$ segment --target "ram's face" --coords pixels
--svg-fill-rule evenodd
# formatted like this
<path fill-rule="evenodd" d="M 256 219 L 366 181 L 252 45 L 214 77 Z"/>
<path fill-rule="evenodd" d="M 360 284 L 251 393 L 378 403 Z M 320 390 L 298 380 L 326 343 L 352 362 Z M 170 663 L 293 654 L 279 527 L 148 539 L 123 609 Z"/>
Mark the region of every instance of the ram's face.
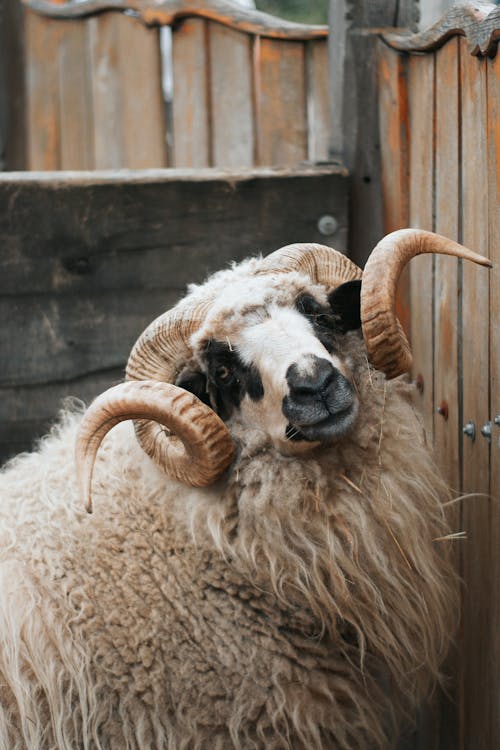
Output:
<path fill-rule="evenodd" d="M 359 327 L 359 282 L 344 285 L 331 294 L 326 304 L 309 293 L 299 294 L 293 307 L 271 304 L 250 314 L 243 326 L 226 337 L 220 336 L 204 341 L 199 358 L 199 371 L 186 370 L 177 381 L 179 385 L 191 391 L 208 404 L 227 422 L 237 411 L 240 423 L 262 430 L 282 453 L 299 453 L 321 443 L 341 439 L 355 423 L 358 410 L 358 401 L 352 385 L 349 358 L 343 354 L 345 331 Z"/>

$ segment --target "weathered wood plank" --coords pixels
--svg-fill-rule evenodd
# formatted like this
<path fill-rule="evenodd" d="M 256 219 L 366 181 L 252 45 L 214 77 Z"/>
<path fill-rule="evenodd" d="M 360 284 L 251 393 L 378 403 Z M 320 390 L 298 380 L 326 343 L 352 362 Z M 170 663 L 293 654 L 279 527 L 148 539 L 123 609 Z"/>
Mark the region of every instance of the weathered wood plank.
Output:
<path fill-rule="evenodd" d="M 328 45 L 326 41 L 307 42 L 306 49 L 307 91 L 307 114 L 308 142 L 307 159 L 312 162 L 328 160 L 329 132 L 329 81 L 328 58 Z"/>
<path fill-rule="evenodd" d="M 307 159 L 307 137 L 305 75 L 305 59 L 304 44 L 300 42 L 290 42 L 286 44 L 270 39 L 262 39 L 256 46 L 255 63 L 256 67 L 255 78 L 257 82 L 256 100 L 257 124 L 257 163 L 264 165 L 292 165 Z"/>
<path fill-rule="evenodd" d="M 208 85 L 209 78 L 207 56 L 206 22 L 199 19 L 192 19 L 184 22 L 173 34 L 173 74 L 174 88 L 173 111 L 173 137 L 174 167 L 203 167 L 211 165 L 211 142 Z"/>
<path fill-rule="evenodd" d="M 433 231 L 433 208 L 434 138 L 433 128 L 434 88 L 434 56 L 430 55 L 423 58 L 410 58 L 409 65 L 408 96 L 410 133 L 409 192 L 409 219 L 411 227 Z M 413 375 L 422 383 L 421 391 L 417 399 L 423 415 L 428 441 L 432 446 L 434 434 L 433 365 L 433 280 L 434 258 L 430 256 L 419 256 L 412 261 L 410 276 L 410 291 L 412 322 L 412 349 L 414 357 Z"/>
<path fill-rule="evenodd" d="M 312 169 L 302 170 L 262 170 L 243 172 L 158 170 L 117 175 L 112 173 L 0 174 L 0 234 L 3 238 L 3 251 L 0 260 L 0 310 L 4 323 L 0 330 L 0 349 L 4 355 L 0 379 L 0 454 L 8 454 L 11 430 L 17 449 L 40 431 L 53 416 L 58 393 L 80 395 L 79 384 L 84 383 L 84 397 L 101 387 L 109 370 L 111 383 L 123 367 L 133 341 L 149 321 L 180 298 L 188 282 L 199 281 L 228 262 L 258 252 L 268 252 L 293 241 L 323 241 L 316 224 L 320 215 L 334 209 L 341 226 L 333 244 L 345 249 L 347 218 L 347 176 L 344 170 Z"/>
<path fill-rule="evenodd" d="M 1 169 L 22 169 L 26 168 L 25 145 L 25 97 L 24 62 L 24 8 L 15 0 L 4 0 L 0 6 L 0 154 Z"/>
<path fill-rule="evenodd" d="M 50 52 L 57 55 L 58 66 L 60 125 L 60 169 L 92 169 L 94 165 L 94 137 L 92 115 L 93 109 L 90 70 L 88 30 L 88 20 L 66 21 L 57 49 Z"/>
<path fill-rule="evenodd" d="M 106 10 L 131 10 L 147 25 L 172 25 L 189 17 L 196 17 L 215 21 L 238 30 L 265 37 L 285 39 L 304 39 L 326 38 L 328 31 L 328 26 L 299 24 L 252 9 L 239 6 L 226 0 L 164 0 L 153 0 L 149 2 L 142 0 L 82 0 L 77 3 L 56 4 L 48 0 L 22 0 L 26 5 L 40 13 L 56 18 L 77 18 L 100 13 Z"/>
<path fill-rule="evenodd" d="M 406 73 L 406 61 L 399 54 L 378 43 L 378 75 L 381 176 L 383 219 L 383 232 L 388 233 L 407 226 L 409 221 L 408 190 L 409 133 L 407 80 Z M 411 334 L 410 307 L 409 269 L 405 269 L 401 277 L 398 289 L 397 310 L 398 316 L 405 330 Z M 371 170 L 367 170 L 368 186 L 372 183 Z"/>
<path fill-rule="evenodd" d="M 89 36 L 90 44 L 92 93 L 94 128 L 95 169 L 119 168 L 125 165 L 122 137 L 123 124 L 122 117 L 122 96 L 119 65 L 117 55 L 119 26 L 123 19 L 117 14 L 106 14 L 89 19 Z"/>
<path fill-rule="evenodd" d="M 488 355 L 489 278 L 487 270 L 463 264 L 462 349 L 463 421 L 473 420 L 478 434 L 475 441 L 463 438 L 463 493 L 485 493 L 486 496 L 463 502 L 463 527 L 468 537 L 467 546 L 463 548 L 463 573 L 465 585 L 463 627 L 464 635 L 462 655 L 463 683 L 465 692 L 463 704 L 464 722 L 462 742 L 467 750 L 486 750 L 491 748 L 491 651 L 489 641 L 491 613 L 490 503 L 489 498 L 489 446 L 478 430 L 489 419 L 488 399 Z M 485 131 L 486 115 L 486 62 L 468 55 L 466 41 L 460 38 L 462 146 L 462 219 L 464 244 L 484 254 L 488 254 L 488 199 L 486 193 L 488 166 Z"/>
<path fill-rule="evenodd" d="M 435 410 L 434 425 L 436 460 L 455 496 L 459 494 L 461 478 L 459 458 L 459 436 L 461 429 L 459 398 L 458 344 L 458 260 L 444 256 L 436 256 L 434 286 L 434 406 Z M 453 39 L 436 53 L 435 172 L 435 231 L 458 241 L 459 235 L 460 136 L 458 39 Z M 445 669 L 448 679 L 445 692 L 439 693 L 439 742 L 436 737 L 436 747 L 440 750 L 456 750 L 460 745 L 460 671 L 458 651 L 454 649 L 449 656 Z M 461 532 L 461 516 L 459 503 L 448 508 L 447 515 L 453 532 Z M 455 567 L 459 572 L 462 541 L 458 541 L 453 548 Z"/>
<path fill-rule="evenodd" d="M 457 492 L 460 487 L 459 450 L 458 441 L 459 425 L 458 320 L 458 263 L 456 259 L 438 255 L 435 259 L 435 306 L 434 377 L 435 406 L 441 410 L 435 418 L 436 453 L 439 464 L 450 486 Z M 459 71 L 458 40 L 454 39 L 436 53 L 436 176 L 435 180 L 436 200 L 435 231 L 458 241 L 459 229 L 459 148 L 459 96 L 458 75 Z"/>
<path fill-rule="evenodd" d="M 488 110 L 487 120 L 488 126 L 488 181 L 489 239 L 490 255 L 493 265 L 490 275 L 490 412 L 492 424 L 491 460 L 490 473 L 491 515 L 491 583 L 492 615 L 490 627 L 491 658 L 490 667 L 492 682 L 491 742 L 493 747 L 500 746 L 500 553 L 500 546 L 500 297 L 498 292 L 500 288 L 500 172 L 498 168 L 500 161 L 500 56 L 493 60 L 488 61 L 487 68 L 488 96 L 487 94 Z"/>
<path fill-rule="evenodd" d="M 254 126 L 252 66 L 252 41 L 247 35 L 215 23 L 210 23 L 208 28 L 209 34 L 209 58 L 213 166 L 235 167 L 250 166 L 254 164 Z"/>
<path fill-rule="evenodd" d="M 121 90 L 121 106 L 123 161 L 122 166 L 132 169 L 156 168 L 167 166 L 166 149 L 166 127 L 165 106 L 162 93 L 162 77 L 159 30 L 146 28 L 135 18 L 121 15 L 117 30 L 118 34 L 117 43 L 119 82 Z"/>
<path fill-rule="evenodd" d="M 27 134 L 27 168 L 34 170 L 52 170 L 60 168 L 60 119 L 58 88 L 57 56 L 53 54 L 48 57 L 47 50 L 57 50 L 62 32 L 60 24 L 55 24 L 49 19 L 39 16 L 33 12 L 27 12 L 25 18 L 26 75 L 27 119 L 30 125 Z"/>

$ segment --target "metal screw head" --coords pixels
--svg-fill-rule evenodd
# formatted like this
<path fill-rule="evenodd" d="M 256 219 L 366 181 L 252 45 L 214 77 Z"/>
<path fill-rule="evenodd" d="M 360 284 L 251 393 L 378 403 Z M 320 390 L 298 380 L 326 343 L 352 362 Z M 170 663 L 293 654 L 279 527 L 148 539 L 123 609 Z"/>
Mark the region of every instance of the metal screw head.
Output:
<path fill-rule="evenodd" d="M 476 434 L 475 426 L 473 421 L 470 420 L 462 429 L 463 433 L 468 437 L 474 442 Z"/>
<path fill-rule="evenodd" d="M 499 414 L 494 417 L 494 424 L 498 426 L 500 426 L 500 414 Z"/>
<path fill-rule="evenodd" d="M 481 431 L 482 436 L 486 438 L 490 443 L 491 441 L 491 436 L 492 432 L 491 425 L 491 421 L 487 421 L 485 425 L 482 426 L 480 431 Z"/>
<path fill-rule="evenodd" d="M 339 226 L 339 224 L 335 217 L 330 215 L 324 215 L 319 218 L 317 225 L 319 231 L 322 235 L 326 236 L 330 236 L 336 233 Z"/>

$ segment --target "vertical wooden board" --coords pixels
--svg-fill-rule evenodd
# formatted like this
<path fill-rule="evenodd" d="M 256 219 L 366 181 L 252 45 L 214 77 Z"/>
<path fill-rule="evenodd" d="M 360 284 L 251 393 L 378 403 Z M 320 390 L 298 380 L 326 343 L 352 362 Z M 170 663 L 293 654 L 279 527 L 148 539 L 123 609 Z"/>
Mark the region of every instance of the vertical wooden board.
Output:
<path fill-rule="evenodd" d="M 90 60 L 88 42 L 88 21 L 83 19 L 64 22 L 64 33 L 61 37 L 58 58 L 60 117 L 60 151 L 61 155 L 60 168 L 66 170 L 85 170 L 94 168 L 94 140 L 92 110 L 92 88 L 90 72 Z"/>
<path fill-rule="evenodd" d="M 498 54 L 493 60 L 489 60 L 487 66 L 488 92 L 488 157 L 489 239 L 490 255 L 493 265 L 490 276 L 490 411 L 492 422 L 491 462 L 490 477 L 491 513 L 491 582 L 492 614 L 490 636 L 492 647 L 490 668 L 492 677 L 491 747 L 500 747 L 500 424 L 495 424 L 494 417 L 500 418 L 500 221 L 500 171 L 498 166 L 500 162 L 500 58 Z"/>
<path fill-rule="evenodd" d="M 60 134 L 57 53 L 65 22 L 58 22 L 27 10 L 25 17 L 26 80 L 27 152 L 27 168 L 31 170 L 56 170 L 60 168 Z"/>
<path fill-rule="evenodd" d="M 434 419 L 436 460 L 455 496 L 459 493 L 461 477 L 459 461 L 459 432 L 461 428 L 459 402 L 458 339 L 458 260 L 440 255 L 435 258 L 434 294 L 435 298 L 434 347 L 434 399 L 437 412 Z M 459 136 L 459 60 L 458 39 L 452 39 L 436 53 L 435 174 L 435 231 L 458 241 L 459 229 Z M 448 682 L 446 691 L 440 695 L 439 707 L 440 719 L 439 750 L 456 750 L 459 746 L 460 708 L 460 669 L 457 650 L 453 649 L 445 666 Z M 447 515 L 453 532 L 461 531 L 461 516 L 459 503 L 448 507 Z M 453 548 L 455 567 L 459 571 L 461 541 L 457 541 Z"/>
<path fill-rule="evenodd" d="M 458 323 L 458 260 L 444 256 L 435 256 L 435 290 L 434 392 L 436 408 L 443 407 L 435 419 L 435 439 L 437 460 L 450 486 L 457 492 L 460 487 L 460 475 L 458 438 L 460 426 L 459 422 Z M 436 193 L 435 218 L 435 231 L 458 241 L 459 235 L 459 95 L 458 83 L 459 63 L 458 39 L 452 39 L 436 53 L 436 167 L 435 186 Z M 459 523 L 458 517 L 454 520 Z"/>
<path fill-rule="evenodd" d="M 328 55 L 328 42 L 324 40 L 315 40 L 307 43 L 306 48 L 307 83 L 307 98 L 308 160 L 313 162 L 324 161 L 328 159 L 329 136 L 329 80 Z"/>
<path fill-rule="evenodd" d="M 254 126 L 252 66 L 252 36 L 223 26 L 217 23 L 208 23 L 210 86 L 213 166 L 228 167 L 252 166 L 254 162 Z"/>
<path fill-rule="evenodd" d="M 125 156 L 123 147 L 122 88 L 119 63 L 118 37 L 121 20 L 118 14 L 109 12 L 93 17 L 89 20 L 89 35 L 90 49 L 95 151 L 95 169 L 114 169 L 125 166 Z"/>
<path fill-rule="evenodd" d="M 383 220 L 384 232 L 388 233 L 407 226 L 409 221 L 408 212 L 408 161 L 409 157 L 408 146 L 408 99 L 406 69 L 406 62 L 403 56 L 379 42 L 378 53 L 379 121 L 381 158 Z M 410 305 L 409 272 L 405 269 L 398 285 L 397 313 L 405 330 L 410 334 Z"/>
<path fill-rule="evenodd" d="M 116 22 L 118 50 L 118 63 L 121 91 L 122 142 L 124 162 L 122 166 L 132 169 L 167 167 L 166 154 L 166 134 L 165 105 L 163 100 L 161 58 L 159 32 L 157 28 L 147 28 L 138 20 L 129 16 L 119 15 Z"/>
<path fill-rule="evenodd" d="M 409 186 L 409 220 L 411 227 L 433 231 L 434 167 L 434 75 L 435 61 L 433 53 L 423 56 L 411 56 L 409 62 L 408 98 L 410 131 Z M 413 375 L 424 384 L 416 400 L 422 411 L 428 441 L 432 446 L 434 433 L 433 375 L 433 281 L 434 258 L 430 256 L 419 256 L 412 261 L 410 273 L 410 294 L 412 327 Z"/>
<path fill-rule="evenodd" d="M 3 155 L 4 161 L 3 168 L 7 170 L 23 170 L 27 168 L 26 157 L 26 140 L 25 53 L 25 8 L 16 0 L 3 0 L 0 16 L 0 63 L 2 67 L 3 91 Z"/>
<path fill-rule="evenodd" d="M 256 66 L 255 79 L 258 83 L 256 94 L 257 122 L 257 162 L 262 165 L 294 165 L 307 158 L 307 138 L 305 76 L 305 58 L 304 43 L 272 39 L 261 39 L 254 61 Z"/>
<path fill-rule="evenodd" d="M 489 750 L 491 746 L 489 728 L 491 717 L 491 651 L 489 625 L 491 618 L 490 500 L 487 496 L 489 492 L 489 445 L 479 431 L 489 417 L 488 400 L 488 362 L 489 278 L 487 270 L 464 262 L 463 267 L 462 318 L 463 421 L 473 420 L 477 432 L 475 442 L 463 436 L 463 493 L 483 493 L 487 495 L 463 503 L 463 527 L 469 538 L 463 554 L 463 574 L 465 585 L 463 616 L 464 639 L 462 655 L 463 667 L 463 716 L 464 726 L 463 747 L 467 750 Z M 464 244 L 484 254 L 488 253 L 488 204 L 487 191 L 488 159 L 486 147 L 486 60 L 470 56 L 465 39 L 460 39 L 460 56 L 462 136 L 462 218 Z"/>
<path fill-rule="evenodd" d="M 200 19 L 191 19 L 183 22 L 173 33 L 173 146 L 175 167 L 204 167 L 211 165 L 210 146 L 210 114 L 209 110 L 206 31 L 206 22 Z"/>

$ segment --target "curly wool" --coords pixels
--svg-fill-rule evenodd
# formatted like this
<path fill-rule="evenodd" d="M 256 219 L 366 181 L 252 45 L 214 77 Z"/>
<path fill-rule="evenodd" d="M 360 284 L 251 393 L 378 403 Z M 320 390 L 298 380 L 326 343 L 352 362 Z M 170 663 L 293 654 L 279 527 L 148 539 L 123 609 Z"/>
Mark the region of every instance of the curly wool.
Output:
<path fill-rule="evenodd" d="M 87 516 L 77 495 L 72 452 L 80 414 L 68 413 L 35 453 L 18 457 L 0 474 L 0 748 L 83 748 L 159 750 L 257 749 L 386 748 L 398 725 L 430 691 L 446 652 L 454 620 L 454 579 L 443 536 L 448 532 L 441 504 L 448 494 L 426 449 L 409 397 L 409 387 L 400 381 L 389 382 L 368 368 L 358 336 L 348 334 L 362 413 L 349 439 L 307 457 L 287 459 L 268 446 L 260 432 L 250 434 L 234 421 L 230 426 L 239 454 L 226 476 L 208 490 L 187 488 L 167 480 L 136 445 L 130 424 L 121 425 L 107 437 L 97 460 L 94 482 L 95 514 Z"/>

